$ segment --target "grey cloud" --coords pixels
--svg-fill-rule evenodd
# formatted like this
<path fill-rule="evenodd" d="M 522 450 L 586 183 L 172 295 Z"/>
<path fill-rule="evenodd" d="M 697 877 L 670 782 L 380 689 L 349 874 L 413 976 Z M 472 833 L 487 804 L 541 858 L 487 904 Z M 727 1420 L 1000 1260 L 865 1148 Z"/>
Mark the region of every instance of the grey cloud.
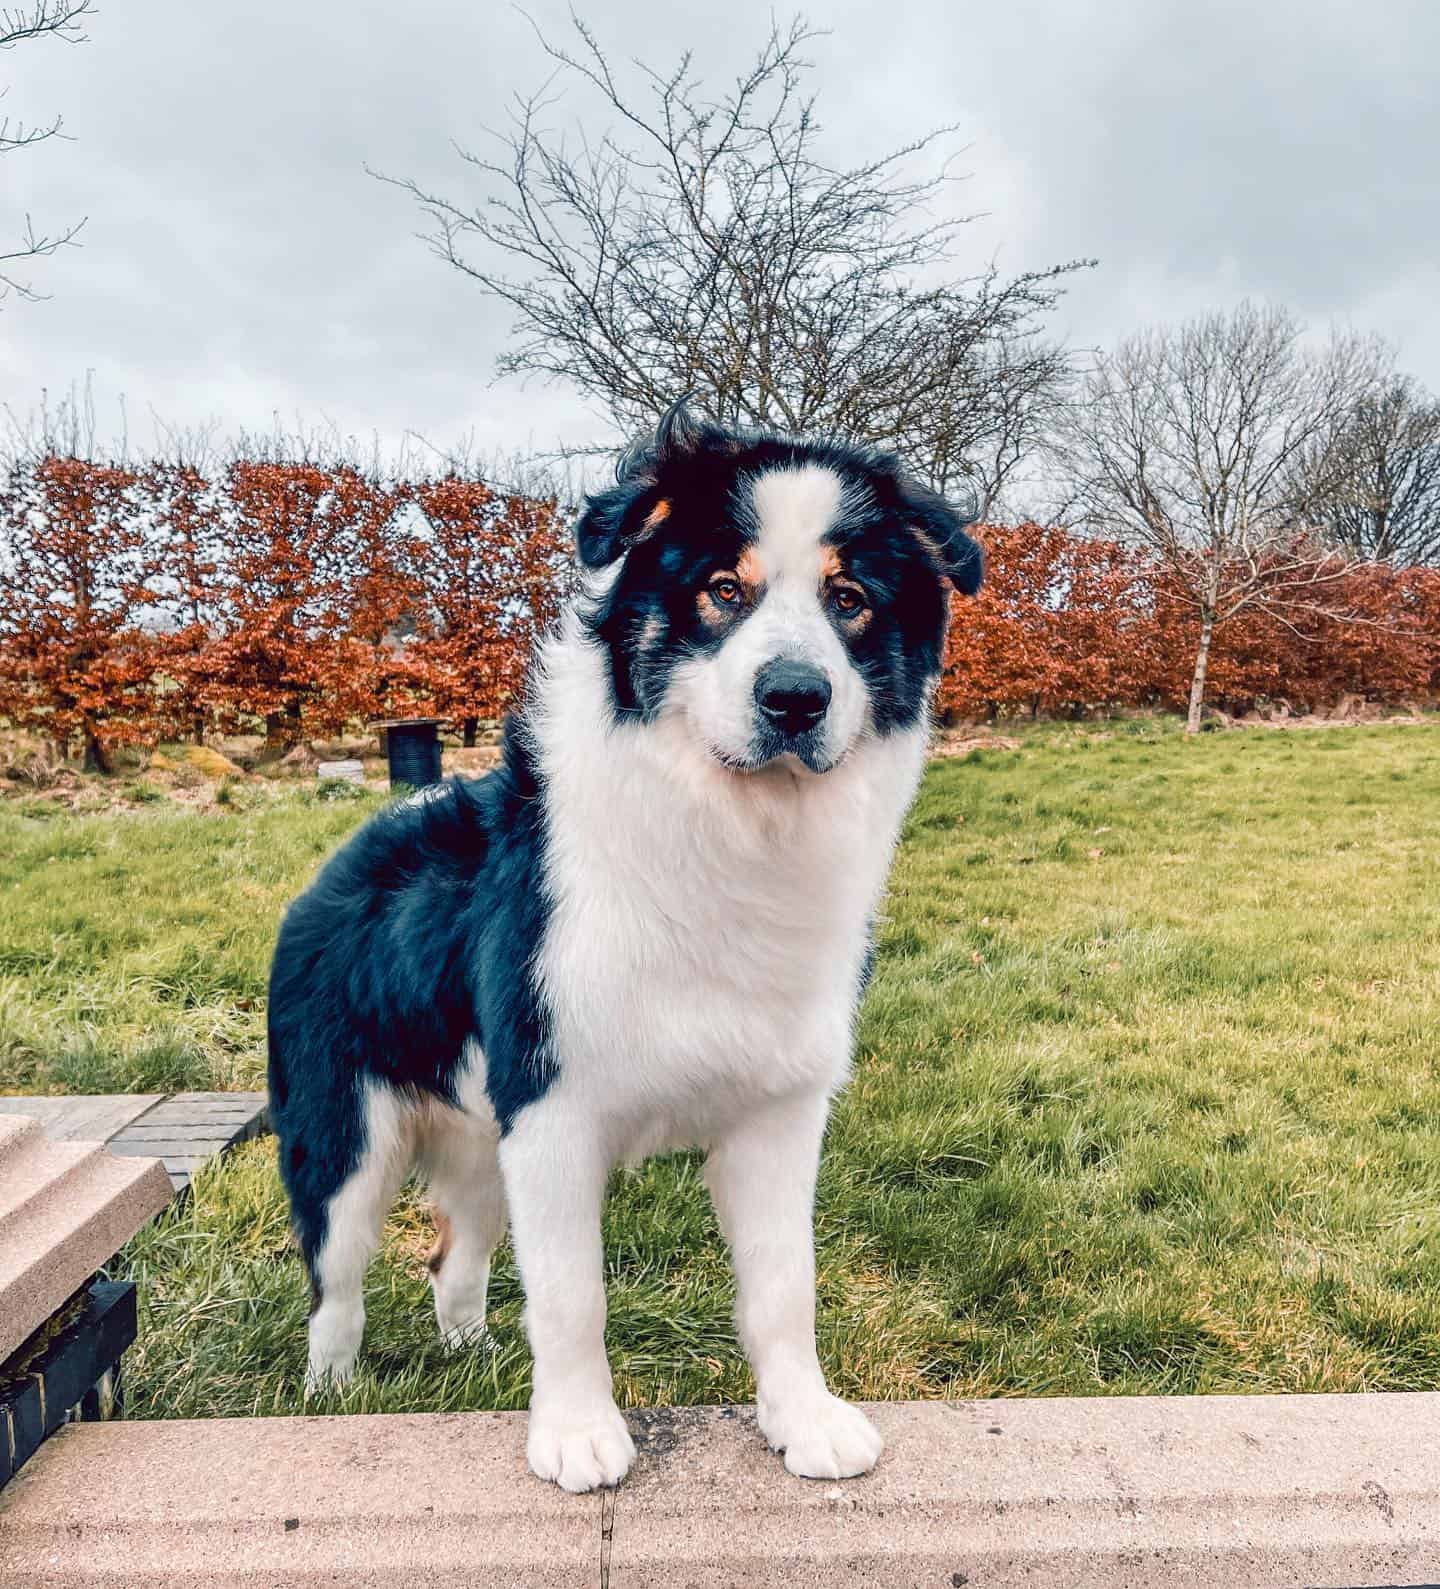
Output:
<path fill-rule="evenodd" d="M 75 140 L 9 158 L 4 214 L 59 221 L 89 212 L 84 246 L 35 270 L 53 300 L 0 313 L 2 397 L 17 409 L 93 369 L 102 408 L 123 391 L 131 413 L 263 427 L 273 410 L 396 441 L 407 428 L 446 441 L 473 430 L 482 448 L 519 448 L 600 437 L 604 423 L 568 393 L 491 382 L 506 313 L 426 253 L 405 197 L 364 175 L 364 162 L 462 193 L 468 180 L 449 143 L 480 144 L 514 92 L 540 83 L 548 70 L 527 20 L 511 8 L 419 0 L 404 8 L 357 0 L 238 7 L 107 0 L 84 47 L 29 46 L 0 60 L 12 115 L 62 110 Z M 1102 264 L 1073 289 L 1060 319 L 1077 346 L 1106 341 L 1134 326 L 1250 295 L 1282 299 L 1319 323 L 1334 318 L 1399 339 L 1403 364 L 1440 387 L 1440 316 L 1436 315 L 1440 12 L 1429 0 L 1391 0 L 1384 6 L 1275 0 L 1249 7 L 1123 0 L 979 7 L 935 2 L 886 7 L 854 3 L 813 7 L 820 112 L 839 159 L 953 121 L 970 179 L 953 190 L 960 211 L 985 211 L 970 237 L 975 265 L 993 255 L 1009 270 L 1092 253 Z M 664 61 L 687 43 L 715 75 L 737 69 L 770 17 L 762 0 L 699 16 L 608 0 L 586 13 L 613 53 Z M 547 30 L 563 33 L 566 13 L 551 4 L 536 9 Z"/>

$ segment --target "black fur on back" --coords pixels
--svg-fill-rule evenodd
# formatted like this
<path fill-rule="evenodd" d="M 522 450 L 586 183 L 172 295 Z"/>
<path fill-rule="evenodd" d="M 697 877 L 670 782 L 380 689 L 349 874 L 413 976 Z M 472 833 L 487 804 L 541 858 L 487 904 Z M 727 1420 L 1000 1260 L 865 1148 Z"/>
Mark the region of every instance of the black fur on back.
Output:
<path fill-rule="evenodd" d="M 549 907 L 543 880 L 543 791 L 527 737 L 512 720 L 501 767 L 479 780 L 452 779 L 418 798 L 394 804 L 363 825 L 326 864 L 284 918 L 271 967 L 268 1021 L 270 1112 L 280 1145 L 280 1164 L 307 1259 L 324 1239 L 324 1204 L 356 1166 L 363 1147 L 362 1083 L 368 1078 L 451 1102 L 465 1039 L 474 1038 L 485 1054 L 490 1098 L 503 1131 L 526 1103 L 542 1094 L 555 1074 L 542 1007 L 531 974 Z"/>

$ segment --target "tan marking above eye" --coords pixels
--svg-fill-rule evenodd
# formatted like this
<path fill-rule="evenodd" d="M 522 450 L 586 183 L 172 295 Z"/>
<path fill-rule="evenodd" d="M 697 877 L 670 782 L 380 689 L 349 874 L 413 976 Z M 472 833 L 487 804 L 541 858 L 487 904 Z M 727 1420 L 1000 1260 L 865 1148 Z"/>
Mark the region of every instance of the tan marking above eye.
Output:
<path fill-rule="evenodd" d="M 652 509 L 643 522 L 643 529 L 648 532 L 655 530 L 669 518 L 671 511 L 671 503 L 669 499 L 660 499 Z"/>
<path fill-rule="evenodd" d="M 737 561 L 734 573 L 736 577 L 747 592 L 755 592 L 765 583 L 765 574 L 756 549 L 752 546 L 747 546 L 741 553 Z"/>
<path fill-rule="evenodd" d="M 822 582 L 838 578 L 843 572 L 840 557 L 836 546 L 826 544 L 821 547 L 820 577 Z"/>

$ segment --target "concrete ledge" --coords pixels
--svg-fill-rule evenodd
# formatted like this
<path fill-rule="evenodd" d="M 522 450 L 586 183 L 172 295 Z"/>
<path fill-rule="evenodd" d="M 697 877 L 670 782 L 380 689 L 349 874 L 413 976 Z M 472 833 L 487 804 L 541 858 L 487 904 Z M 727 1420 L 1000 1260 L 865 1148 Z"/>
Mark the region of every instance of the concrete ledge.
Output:
<path fill-rule="evenodd" d="M 115 1158 L 99 1143 L 49 1140 L 38 1119 L 0 1114 L 0 1362 L 4 1361 L 171 1199 L 171 1184 L 156 1158 Z"/>
<path fill-rule="evenodd" d="M 631 1414 L 641 1459 L 618 1493 L 572 1498 L 525 1475 L 523 1417 L 497 1414 L 74 1425 L 58 1434 L 0 1496 L 0 1585 L 10 1589 L 70 1589 L 74 1586 L 371 1586 L 388 1589 L 602 1584 L 614 1589 L 713 1589 L 737 1585 L 869 1585 L 1163 1589 L 1413 1585 L 1440 1581 L 1440 1394 L 1064 1400 L 897 1404 L 871 1408 L 888 1444 L 876 1474 L 843 1485 L 792 1480 L 765 1449 L 747 1409 L 674 1409 Z"/>

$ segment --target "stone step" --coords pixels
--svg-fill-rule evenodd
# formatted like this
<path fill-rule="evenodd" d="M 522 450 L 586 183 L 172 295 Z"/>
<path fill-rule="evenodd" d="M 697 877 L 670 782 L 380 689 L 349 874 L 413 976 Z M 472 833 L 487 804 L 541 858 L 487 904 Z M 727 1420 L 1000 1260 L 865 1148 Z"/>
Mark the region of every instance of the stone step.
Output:
<path fill-rule="evenodd" d="M 38 1119 L 0 1114 L 0 1362 L 4 1361 L 170 1200 L 172 1186 L 155 1158 L 115 1157 L 98 1144 L 50 1140 Z"/>
<path fill-rule="evenodd" d="M 38 1199 L 61 1192 L 69 1181 L 82 1176 L 89 1160 L 101 1150 L 101 1144 L 67 1141 L 51 1142 L 39 1122 L 22 1117 L 0 1116 L 0 1162 L 5 1166 L 0 1178 L 0 1251 L 5 1250 L 10 1232 L 22 1229 Z"/>
<path fill-rule="evenodd" d="M 888 1404 L 869 1407 L 888 1444 L 876 1473 L 844 1484 L 792 1479 L 765 1448 L 749 1409 L 673 1409 L 630 1414 L 640 1457 L 619 1491 L 575 1498 L 527 1476 L 522 1415 L 375 1416 L 74 1425 L 54 1437 L 0 1496 L 0 1589 L 140 1588 L 301 1589 L 475 1589 L 596 1584 L 609 1589 L 712 1589 L 740 1585 L 972 1586 L 987 1589 L 1064 1585 L 1068 1589 L 1420 1585 L 1440 1579 L 1440 1393 L 1349 1396 L 1094 1399 Z"/>
<path fill-rule="evenodd" d="M 177 1193 L 185 1190 L 193 1173 L 211 1157 L 268 1129 L 267 1097 L 264 1093 L 189 1092 L 172 1095 L 84 1095 L 49 1097 L 0 1096 L 0 1111 L 40 1118 L 47 1136 L 56 1141 L 81 1140 L 107 1143 L 114 1155 L 161 1159 Z"/>

